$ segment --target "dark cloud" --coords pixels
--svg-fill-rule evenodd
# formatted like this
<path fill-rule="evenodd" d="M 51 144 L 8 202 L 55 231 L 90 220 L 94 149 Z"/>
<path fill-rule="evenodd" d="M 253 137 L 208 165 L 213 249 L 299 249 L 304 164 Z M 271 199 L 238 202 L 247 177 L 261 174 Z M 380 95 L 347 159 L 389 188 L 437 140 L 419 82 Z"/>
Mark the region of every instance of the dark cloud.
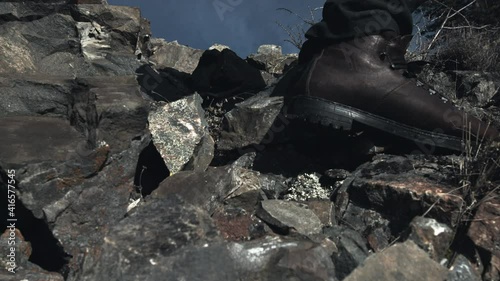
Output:
<path fill-rule="evenodd" d="M 309 19 L 309 9 L 323 6 L 324 0 L 180 0 L 108 0 L 109 4 L 135 6 L 140 7 L 144 17 L 148 18 L 152 23 L 153 36 L 164 38 L 169 41 L 178 40 L 180 44 L 185 44 L 196 48 L 205 49 L 216 43 L 228 45 L 242 57 L 256 51 L 259 45 L 266 44 L 277 44 L 283 46 L 284 52 L 297 52 L 296 48 L 283 41 L 289 37 L 275 22 L 279 22 L 286 26 L 295 26 L 301 22 L 297 17 L 286 12 L 276 10 L 280 8 L 287 8 Z M 316 13 L 316 20 L 321 20 L 320 11 Z"/>

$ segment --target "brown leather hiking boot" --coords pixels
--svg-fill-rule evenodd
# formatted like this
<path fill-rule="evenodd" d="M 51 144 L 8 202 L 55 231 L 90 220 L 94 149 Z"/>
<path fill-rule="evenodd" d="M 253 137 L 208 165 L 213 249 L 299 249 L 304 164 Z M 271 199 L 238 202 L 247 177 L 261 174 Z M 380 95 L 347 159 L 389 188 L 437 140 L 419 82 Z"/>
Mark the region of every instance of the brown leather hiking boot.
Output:
<path fill-rule="evenodd" d="M 406 70 L 405 52 L 411 38 L 397 37 L 391 34 L 369 36 L 322 47 L 315 46 L 310 47 L 312 55 L 304 54 L 307 50 L 303 48 L 299 66 L 281 81 L 289 86 L 278 85 L 275 90 L 285 92 L 286 114 L 291 118 L 298 118 L 350 131 L 354 121 L 420 143 L 462 151 L 464 141 L 468 135 L 479 141 L 499 137 L 499 133 L 495 128 L 460 110 L 444 98 L 417 85 L 417 81 L 411 77 Z"/>

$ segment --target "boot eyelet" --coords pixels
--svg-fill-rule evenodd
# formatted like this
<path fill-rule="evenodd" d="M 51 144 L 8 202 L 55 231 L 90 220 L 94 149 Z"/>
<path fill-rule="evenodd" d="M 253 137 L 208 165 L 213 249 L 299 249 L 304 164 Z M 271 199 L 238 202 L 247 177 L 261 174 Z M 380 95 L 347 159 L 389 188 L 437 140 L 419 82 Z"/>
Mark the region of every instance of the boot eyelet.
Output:
<path fill-rule="evenodd" d="M 379 57 L 381 61 L 385 61 L 387 57 L 387 55 L 384 51 L 384 53 L 381 53 L 379 56 Z"/>

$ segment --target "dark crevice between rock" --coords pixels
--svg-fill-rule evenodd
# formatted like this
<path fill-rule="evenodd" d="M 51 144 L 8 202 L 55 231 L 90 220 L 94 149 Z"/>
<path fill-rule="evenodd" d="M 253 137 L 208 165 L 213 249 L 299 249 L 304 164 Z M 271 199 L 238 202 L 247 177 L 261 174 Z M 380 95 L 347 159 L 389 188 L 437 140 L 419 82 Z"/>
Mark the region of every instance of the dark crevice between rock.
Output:
<path fill-rule="evenodd" d="M 60 272 L 65 278 L 69 270 L 67 266 L 68 262 L 71 257 L 65 253 L 63 248 L 58 241 L 53 235 L 46 222 L 43 220 L 35 218 L 31 212 L 19 201 L 17 201 L 18 227 L 27 241 L 31 242 L 32 252 L 30 262 L 38 265 L 47 271 Z"/>
<path fill-rule="evenodd" d="M 38 15 L 34 15 L 22 17 L 17 17 L 14 15 L 10 14 L 6 14 L 1 16 L 0 17 L 0 22 L 10 22 L 14 21 L 27 22 L 35 21 L 43 18 L 45 16 Z"/>
<path fill-rule="evenodd" d="M 154 145 L 152 140 L 145 149 L 140 153 L 135 173 L 134 184 L 142 195 L 143 196 L 147 196 L 153 192 L 159 185 L 162 181 L 170 175 L 170 172 L 165 164 L 163 159 L 158 151 Z"/>
<path fill-rule="evenodd" d="M 100 121 L 96 106 L 96 94 L 92 92 L 88 84 L 83 81 L 76 80 L 72 90 L 71 108 L 69 112 L 69 118 L 70 124 L 87 137 L 87 141 L 86 148 L 90 150 L 97 148 L 97 129 Z M 85 116 L 82 116 L 83 112 Z"/>
<path fill-rule="evenodd" d="M 471 219 L 476 217 L 477 209 L 473 209 L 468 216 L 462 218 L 458 223 L 453 229 L 455 231 L 455 235 L 451 244 L 449 248 L 451 255 L 449 259 L 449 267 L 453 264 L 455 257 L 460 254 L 467 258 L 471 262 L 475 263 L 479 262 L 478 257 L 484 268 L 483 274 L 485 274 L 491 264 L 491 252 L 480 247 L 477 247 L 468 235 L 469 230 L 473 220 Z"/>
<path fill-rule="evenodd" d="M 65 253 L 63 248 L 58 241 L 53 235 L 48 225 L 44 220 L 35 218 L 31 211 L 27 209 L 19 199 L 17 199 L 15 209 L 16 221 L 16 228 L 20 230 L 26 241 L 30 242 L 32 251 L 29 261 L 39 266 L 43 269 L 52 272 L 58 272 L 66 278 L 69 271 L 68 262 L 71 257 Z M 1 232 L 3 233 L 7 227 L 7 211 L 6 200 L 2 200 L 1 206 L 2 206 L 2 219 Z M 3 198 L 7 198 L 7 189 L 2 186 L 1 191 Z M 5 174 L 2 173 L 2 182 L 6 182 L 5 178 Z"/>

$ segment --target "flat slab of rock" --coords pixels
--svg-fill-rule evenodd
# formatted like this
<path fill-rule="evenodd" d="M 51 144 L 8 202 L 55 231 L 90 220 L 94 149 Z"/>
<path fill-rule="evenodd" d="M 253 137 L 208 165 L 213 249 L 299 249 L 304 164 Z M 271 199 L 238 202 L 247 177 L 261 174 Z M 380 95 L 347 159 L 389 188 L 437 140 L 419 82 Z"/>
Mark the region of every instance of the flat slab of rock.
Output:
<path fill-rule="evenodd" d="M 22 164 L 46 161 L 63 161 L 68 159 L 77 149 L 77 144 L 85 143 L 85 138 L 80 133 L 70 126 L 69 122 L 58 118 L 23 116 L 17 117 L 6 117 L 0 119 L 0 142 L 2 145 L 0 148 L 0 159 L 6 164 Z"/>
<path fill-rule="evenodd" d="M 423 281 L 434 280 L 432 281 L 446 280 L 448 273 L 447 269 L 431 259 L 427 254 L 411 241 L 395 245 L 380 253 L 368 257 L 362 265 L 354 270 L 351 274 L 346 277 L 343 281 L 377 280 L 392 281 Z"/>
<path fill-rule="evenodd" d="M 397 221 L 407 221 L 429 210 L 428 216 L 436 219 L 440 222 L 450 224 L 457 219 L 464 202 L 456 189 L 452 184 L 447 182 L 452 178 L 454 171 L 446 170 L 445 165 L 451 166 L 451 161 L 440 163 L 435 159 L 418 158 L 426 156 L 415 156 L 405 157 L 401 156 L 379 155 L 371 162 L 360 166 L 355 172 L 349 187 L 350 200 L 369 203 L 371 208 L 383 213 Z M 346 183 L 350 182 L 349 178 Z"/>
<path fill-rule="evenodd" d="M 257 212 L 257 216 L 269 224 L 282 230 L 287 231 L 290 229 L 294 229 L 300 233 L 306 235 L 319 233 L 321 230 L 323 225 L 317 215 L 304 204 L 290 201 L 276 200 L 266 200 L 261 202 L 261 207 Z"/>

